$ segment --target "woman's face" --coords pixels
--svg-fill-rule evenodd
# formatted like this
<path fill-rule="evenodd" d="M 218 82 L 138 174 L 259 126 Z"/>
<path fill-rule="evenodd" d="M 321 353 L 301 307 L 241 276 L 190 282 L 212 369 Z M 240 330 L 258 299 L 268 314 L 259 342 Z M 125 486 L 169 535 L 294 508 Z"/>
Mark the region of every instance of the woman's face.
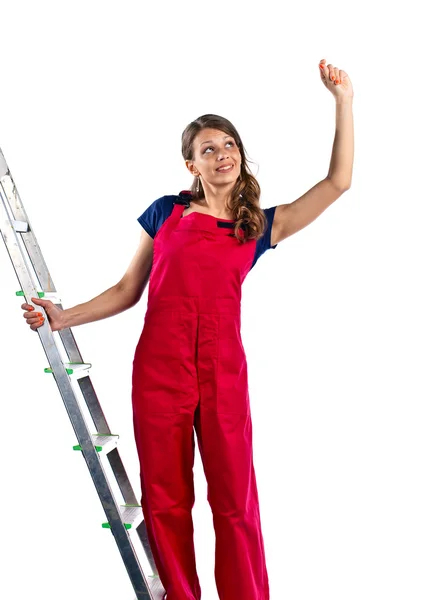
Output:
<path fill-rule="evenodd" d="M 193 143 L 194 159 L 191 161 L 186 160 L 186 166 L 194 176 L 200 176 L 204 189 L 208 183 L 212 186 L 234 184 L 239 176 L 241 168 L 241 155 L 234 138 L 228 134 L 220 130 L 207 128 L 200 131 L 195 138 Z"/>

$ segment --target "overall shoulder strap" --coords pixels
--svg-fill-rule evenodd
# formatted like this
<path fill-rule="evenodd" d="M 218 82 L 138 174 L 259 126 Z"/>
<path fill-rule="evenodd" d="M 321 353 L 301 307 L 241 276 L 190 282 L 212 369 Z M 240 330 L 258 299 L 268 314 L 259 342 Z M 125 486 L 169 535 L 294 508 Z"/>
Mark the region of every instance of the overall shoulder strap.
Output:
<path fill-rule="evenodd" d="M 184 190 L 180 192 L 178 196 L 174 202 L 174 204 L 182 204 L 187 207 L 191 206 L 190 205 L 190 202 L 192 198 L 192 194 L 191 191 L 185 190 Z"/>

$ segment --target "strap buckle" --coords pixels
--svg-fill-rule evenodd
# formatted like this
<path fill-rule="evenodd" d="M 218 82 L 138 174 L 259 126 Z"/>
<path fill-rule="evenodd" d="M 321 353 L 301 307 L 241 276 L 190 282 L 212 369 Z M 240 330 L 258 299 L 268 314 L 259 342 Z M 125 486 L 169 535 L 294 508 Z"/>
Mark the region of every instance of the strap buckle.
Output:
<path fill-rule="evenodd" d="M 192 198 L 192 192 L 188 190 L 184 190 L 182 191 L 181 191 L 176 199 L 173 203 L 174 204 L 180 204 L 184 205 L 188 208 L 190 206 L 190 202 Z"/>

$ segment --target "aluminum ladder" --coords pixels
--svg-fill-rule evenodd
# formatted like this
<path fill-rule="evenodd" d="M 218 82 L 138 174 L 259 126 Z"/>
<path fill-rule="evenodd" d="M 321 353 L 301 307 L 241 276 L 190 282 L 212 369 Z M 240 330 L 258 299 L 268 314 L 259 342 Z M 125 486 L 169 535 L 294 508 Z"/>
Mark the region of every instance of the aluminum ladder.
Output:
<path fill-rule="evenodd" d="M 138 600 L 163 600 L 165 592 L 160 580 L 148 540 L 142 509 L 135 495 L 118 451 L 118 436 L 112 434 L 96 394 L 89 375 L 90 363 L 84 363 L 70 327 L 53 333 L 45 312 L 41 305 L 35 308 L 45 316 L 44 324 L 36 329 L 50 365 L 44 371 L 53 374 L 78 442 L 73 448 L 82 452 L 108 521 L 101 526 L 111 529 Z M 0 148 L 0 231 L 17 276 L 21 289 L 16 294 L 24 297 L 26 302 L 31 304 L 31 297 L 42 297 L 50 300 L 62 310 L 61 301 L 45 262 L 4 156 Z M 132 531 L 136 531 L 153 574 L 146 577 L 131 538 Z M 101 456 L 106 456 L 122 497 L 118 504 L 102 461 Z M 95 433 L 90 433 L 87 417 L 92 420 Z M 85 415 L 82 408 L 85 401 Z"/>

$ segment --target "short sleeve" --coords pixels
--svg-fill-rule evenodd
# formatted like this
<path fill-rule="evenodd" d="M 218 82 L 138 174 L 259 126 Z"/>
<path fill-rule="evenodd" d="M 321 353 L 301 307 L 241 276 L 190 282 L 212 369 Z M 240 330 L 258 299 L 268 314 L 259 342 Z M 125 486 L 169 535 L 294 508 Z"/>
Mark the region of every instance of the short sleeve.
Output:
<path fill-rule="evenodd" d="M 152 202 L 148 207 L 137 219 L 140 224 L 153 239 L 164 222 L 170 215 L 173 209 L 173 203 L 176 197 L 174 196 L 164 196 Z"/>
<path fill-rule="evenodd" d="M 262 210 L 265 214 L 267 223 L 266 228 L 262 237 L 256 241 L 256 250 L 253 262 L 250 269 L 252 269 L 256 263 L 259 257 L 264 254 L 267 250 L 276 248 L 278 244 L 271 246 L 271 233 L 275 211 L 277 207 L 275 206 L 268 208 Z"/>

